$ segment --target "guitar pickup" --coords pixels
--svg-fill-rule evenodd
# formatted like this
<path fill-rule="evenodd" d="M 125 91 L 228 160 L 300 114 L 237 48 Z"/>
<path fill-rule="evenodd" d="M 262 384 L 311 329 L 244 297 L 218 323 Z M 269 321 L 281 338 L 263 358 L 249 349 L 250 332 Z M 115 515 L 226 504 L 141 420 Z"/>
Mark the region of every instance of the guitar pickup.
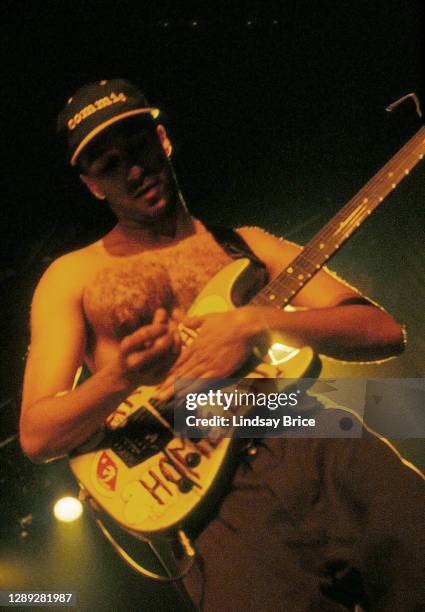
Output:
<path fill-rule="evenodd" d="M 172 440 L 173 436 L 171 432 L 165 429 L 155 432 L 147 432 L 143 433 L 138 427 L 133 430 L 126 431 L 124 435 L 121 433 L 118 439 L 112 442 L 111 448 L 116 455 L 125 463 L 129 469 L 148 459 L 158 453 Z"/>

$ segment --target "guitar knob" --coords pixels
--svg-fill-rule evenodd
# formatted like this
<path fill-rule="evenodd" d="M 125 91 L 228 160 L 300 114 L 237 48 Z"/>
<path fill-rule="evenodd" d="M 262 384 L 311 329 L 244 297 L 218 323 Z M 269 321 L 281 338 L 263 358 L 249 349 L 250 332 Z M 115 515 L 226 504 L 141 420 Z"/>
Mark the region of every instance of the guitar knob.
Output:
<path fill-rule="evenodd" d="M 185 456 L 185 461 L 187 466 L 191 468 L 197 467 L 201 461 L 201 457 L 199 453 L 191 452 Z"/>
<path fill-rule="evenodd" d="M 186 493 L 190 492 L 193 487 L 193 485 L 191 481 L 187 479 L 183 478 L 179 481 L 178 485 L 178 489 L 179 489 L 181 493 Z"/>

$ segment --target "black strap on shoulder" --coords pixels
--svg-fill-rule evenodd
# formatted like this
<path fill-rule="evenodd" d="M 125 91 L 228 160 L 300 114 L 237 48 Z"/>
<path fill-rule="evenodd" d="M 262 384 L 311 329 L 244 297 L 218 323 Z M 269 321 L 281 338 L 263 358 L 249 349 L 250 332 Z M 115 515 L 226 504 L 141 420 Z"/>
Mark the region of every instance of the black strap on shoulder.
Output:
<path fill-rule="evenodd" d="M 238 303 L 238 299 L 235 295 L 235 305 L 241 305 L 248 302 L 260 289 L 266 285 L 269 280 L 268 273 L 266 266 L 256 255 L 240 234 L 233 229 L 221 226 L 211 226 L 207 228 L 217 242 L 232 259 L 248 258 L 253 264 L 250 290 L 246 291 L 244 296 L 240 296 L 240 303 Z"/>
<path fill-rule="evenodd" d="M 265 265 L 255 254 L 239 233 L 233 229 L 223 226 L 207 226 L 208 231 L 212 234 L 215 240 L 220 244 L 227 254 L 231 256 L 234 259 L 239 259 L 245 257 L 249 258 L 252 262 L 265 269 Z"/>

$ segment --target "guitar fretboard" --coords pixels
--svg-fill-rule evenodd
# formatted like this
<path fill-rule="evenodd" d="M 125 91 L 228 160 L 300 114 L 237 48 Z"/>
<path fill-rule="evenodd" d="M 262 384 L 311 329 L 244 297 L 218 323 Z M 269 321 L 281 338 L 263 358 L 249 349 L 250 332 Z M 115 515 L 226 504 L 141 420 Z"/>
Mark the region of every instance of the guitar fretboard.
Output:
<path fill-rule="evenodd" d="M 306 246 L 303 250 L 280 275 L 265 287 L 252 299 L 251 304 L 260 305 L 274 305 L 278 307 L 282 307 L 289 303 L 302 288 L 326 263 L 353 234 L 372 213 L 409 173 L 414 167 L 425 156 L 425 127 L 422 127 L 398 152 L 324 227 Z"/>

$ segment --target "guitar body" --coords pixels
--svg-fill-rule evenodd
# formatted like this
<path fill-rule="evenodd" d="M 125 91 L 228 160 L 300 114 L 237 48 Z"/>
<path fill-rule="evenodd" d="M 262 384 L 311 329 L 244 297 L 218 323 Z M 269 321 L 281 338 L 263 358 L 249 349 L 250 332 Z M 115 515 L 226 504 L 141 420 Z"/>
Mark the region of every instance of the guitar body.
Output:
<path fill-rule="evenodd" d="M 154 430 L 144 430 L 142 426 L 135 427 L 134 422 L 143 413 L 155 411 L 150 402 L 155 394 L 155 387 L 142 386 L 135 390 L 110 416 L 104 429 L 76 451 L 70 459 L 70 466 L 83 489 L 121 526 L 132 533 L 149 537 L 174 533 L 210 509 L 228 482 L 235 445 L 231 438 L 191 440 L 174 436 L 171 430 L 161 426 Z M 211 279 L 199 295 L 189 311 L 189 315 L 202 315 L 213 312 L 225 312 L 235 308 L 235 303 L 242 303 L 245 294 L 249 292 L 252 264 L 247 258 L 232 262 Z M 268 362 L 259 362 L 243 377 L 268 378 L 299 378 L 308 375 L 316 358 L 310 347 L 295 350 L 284 347 L 283 354 L 272 354 Z"/>

